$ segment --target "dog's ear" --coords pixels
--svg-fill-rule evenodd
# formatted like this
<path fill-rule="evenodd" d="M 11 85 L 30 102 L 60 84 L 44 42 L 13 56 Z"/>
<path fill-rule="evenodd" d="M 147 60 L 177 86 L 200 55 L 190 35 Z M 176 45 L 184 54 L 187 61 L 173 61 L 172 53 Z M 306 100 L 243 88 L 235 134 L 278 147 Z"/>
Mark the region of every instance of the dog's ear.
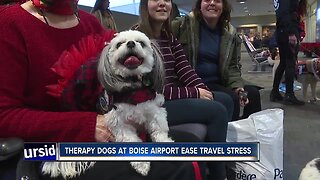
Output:
<path fill-rule="evenodd" d="M 110 44 L 104 48 L 101 54 L 98 64 L 97 71 L 97 75 L 100 82 L 104 89 L 105 89 L 108 91 L 112 92 L 121 90 L 122 87 L 120 82 L 116 75 L 113 73 L 109 59 L 109 53 L 111 46 L 111 44 Z"/>
<path fill-rule="evenodd" d="M 163 62 L 163 58 L 162 54 L 158 45 L 155 41 L 152 40 L 151 42 L 151 46 L 153 50 L 154 65 L 153 69 L 151 73 L 153 81 L 153 88 L 156 92 L 161 93 L 162 93 L 165 79 L 165 72 Z"/>

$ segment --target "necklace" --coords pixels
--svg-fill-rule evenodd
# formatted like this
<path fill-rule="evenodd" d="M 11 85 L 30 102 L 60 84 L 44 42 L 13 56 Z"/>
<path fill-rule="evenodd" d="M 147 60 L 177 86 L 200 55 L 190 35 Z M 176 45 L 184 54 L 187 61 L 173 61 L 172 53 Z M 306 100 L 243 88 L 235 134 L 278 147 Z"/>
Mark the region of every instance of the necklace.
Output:
<path fill-rule="evenodd" d="M 40 16 L 42 16 L 46 24 L 49 25 L 49 23 L 45 14 L 45 12 L 50 12 L 54 14 L 63 15 L 74 15 L 77 19 L 79 23 L 80 21 L 80 16 L 79 18 L 78 8 L 77 4 L 78 0 L 60 0 L 50 1 L 36 0 L 32 0 L 32 4 L 35 8 Z"/>

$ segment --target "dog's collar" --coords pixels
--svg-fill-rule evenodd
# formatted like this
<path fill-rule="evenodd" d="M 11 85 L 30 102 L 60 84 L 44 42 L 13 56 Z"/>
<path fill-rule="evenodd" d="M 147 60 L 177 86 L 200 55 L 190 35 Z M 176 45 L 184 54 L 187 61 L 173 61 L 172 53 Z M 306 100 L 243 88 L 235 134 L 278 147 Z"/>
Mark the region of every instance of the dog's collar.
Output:
<path fill-rule="evenodd" d="M 153 100 L 156 96 L 156 92 L 153 90 L 149 88 L 142 88 L 140 89 L 129 91 L 118 93 L 120 92 L 113 93 L 112 96 L 113 103 L 128 103 L 134 105 L 145 102 L 149 100 Z"/>
<path fill-rule="evenodd" d="M 155 99 L 156 95 L 155 91 L 149 88 L 143 88 L 132 91 L 128 91 L 119 93 L 113 93 L 112 95 L 108 95 L 106 91 L 100 95 L 97 105 L 97 110 L 98 114 L 105 114 L 112 110 L 113 109 L 117 109 L 117 107 L 113 104 L 116 103 L 126 103 L 134 105 L 136 105 L 140 103 L 146 102 L 146 101 Z"/>

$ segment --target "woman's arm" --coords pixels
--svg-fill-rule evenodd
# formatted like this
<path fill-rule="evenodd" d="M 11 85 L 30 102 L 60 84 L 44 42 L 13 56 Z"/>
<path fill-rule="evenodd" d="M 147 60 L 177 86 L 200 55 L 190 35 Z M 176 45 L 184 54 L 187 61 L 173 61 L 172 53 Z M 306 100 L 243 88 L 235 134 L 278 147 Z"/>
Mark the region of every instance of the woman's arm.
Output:
<path fill-rule="evenodd" d="M 72 142 L 89 141 L 95 141 L 96 122 L 97 114 L 94 112 L 57 112 L 59 105 L 54 99 L 48 96 L 44 101 L 40 98 L 35 98 L 44 92 L 37 90 L 45 86 L 45 81 L 38 83 L 39 79 L 43 79 L 47 77 L 51 80 L 53 75 L 49 71 L 50 65 L 44 66 L 48 59 L 43 59 L 42 64 L 36 63 L 27 59 L 30 57 L 27 51 L 31 49 L 38 52 L 40 47 L 32 47 L 28 46 L 26 39 L 21 32 L 25 29 L 20 29 L 14 19 L 10 16 L 5 17 L 5 12 L 2 12 L 0 19 L 0 50 L 1 54 L 0 59 L 0 137 L 19 137 L 27 141 L 68 141 Z M 45 76 L 38 79 L 30 79 L 31 70 Z"/>
<path fill-rule="evenodd" d="M 234 88 L 232 89 L 241 87 L 242 88 L 244 86 L 242 77 L 241 76 L 241 68 L 242 66 L 240 62 L 241 56 L 241 42 L 242 44 L 241 38 L 236 34 L 234 35 L 235 41 L 234 39 L 235 44 L 231 54 L 232 56 L 230 62 L 228 66 L 228 79 L 227 86 L 232 88 Z"/>
<path fill-rule="evenodd" d="M 199 88 L 209 90 L 202 82 L 202 81 L 198 76 L 194 70 L 190 65 L 185 55 L 184 54 L 181 44 L 175 39 L 174 39 L 171 48 L 175 61 L 175 66 L 174 68 L 180 83 L 181 83 L 181 87 L 173 84 L 167 84 L 164 89 L 164 93 L 166 98 L 170 100 L 174 99 L 191 98 L 200 98 L 200 95 Z"/>

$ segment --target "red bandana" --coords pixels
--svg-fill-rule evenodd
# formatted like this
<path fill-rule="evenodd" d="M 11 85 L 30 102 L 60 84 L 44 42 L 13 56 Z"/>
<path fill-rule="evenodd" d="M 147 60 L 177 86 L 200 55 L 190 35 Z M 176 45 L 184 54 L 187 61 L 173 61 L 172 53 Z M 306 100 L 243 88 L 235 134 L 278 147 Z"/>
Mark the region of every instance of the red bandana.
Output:
<path fill-rule="evenodd" d="M 78 0 L 32 0 L 33 3 L 35 7 L 41 9 L 55 14 L 66 15 L 70 15 L 74 14 L 77 10 L 77 8 Z"/>
<path fill-rule="evenodd" d="M 127 103 L 131 104 L 136 105 L 140 103 L 146 102 L 146 101 L 154 99 L 156 96 L 156 92 L 152 90 L 149 88 L 143 88 L 137 90 L 126 92 L 121 93 L 117 92 L 118 93 L 113 93 L 112 99 L 113 103 Z"/>

